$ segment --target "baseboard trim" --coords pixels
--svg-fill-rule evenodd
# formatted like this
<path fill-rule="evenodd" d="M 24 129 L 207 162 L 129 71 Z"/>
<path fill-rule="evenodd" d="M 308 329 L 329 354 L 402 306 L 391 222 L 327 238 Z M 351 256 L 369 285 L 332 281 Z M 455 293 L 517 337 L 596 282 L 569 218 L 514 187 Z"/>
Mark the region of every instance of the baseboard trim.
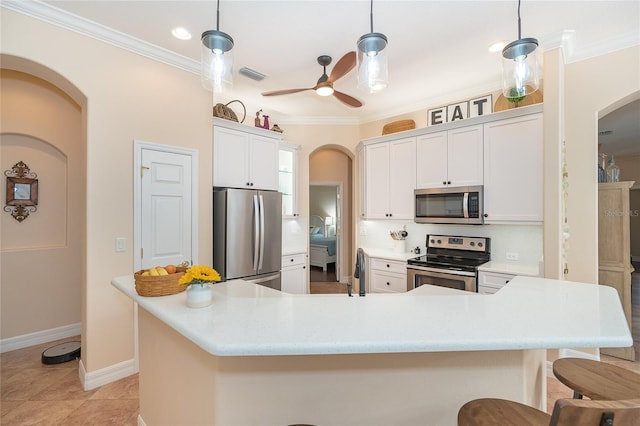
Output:
<path fill-rule="evenodd" d="M 583 358 L 598 361 L 600 360 L 600 356 L 584 352 L 573 349 L 559 349 L 559 358 L 566 358 L 570 357 L 575 358 Z M 553 373 L 553 361 L 546 361 L 546 371 L 547 377 L 555 377 Z"/>
<path fill-rule="evenodd" d="M 81 323 L 77 323 L 69 325 L 36 332 L 4 339 L 0 340 L 0 353 L 3 353 L 36 345 L 75 336 L 79 336 L 81 333 Z"/>
<path fill-rule="evenodd" d="M 581 358 L 588 359 L 596 361 L 600 361 L 600 356 L 593 354 L 572 349 L 559 349 L 559 358 L 568 358 L 566 357 Z"/>
<path fill-rule="evenodd" d="M 124 361 L 102 369 L 90 372 L 87 372 L 81 359 L 79 370 L 79 377 L 85 391 L 88 391 L 113 382 L 132 375 L 138 372 L 135 367 L 135 359 Z"/>

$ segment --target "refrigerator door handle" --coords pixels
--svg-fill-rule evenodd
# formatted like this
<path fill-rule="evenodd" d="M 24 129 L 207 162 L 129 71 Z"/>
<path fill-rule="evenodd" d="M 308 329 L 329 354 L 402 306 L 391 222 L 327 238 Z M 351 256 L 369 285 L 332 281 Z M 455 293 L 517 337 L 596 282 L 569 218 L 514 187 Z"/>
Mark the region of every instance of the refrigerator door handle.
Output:
<path fill-rule="evenodd" d="M 258 270 L 262 270 L 264 258 L 265 232 L 264 230 L 265 226 L 264 200 L 263 195 L 258 195 L 260 208 L 259 207 L 260 215 L 260 253 L 259 257 Z"/>
<path fill-rule="evenodd" d="M 258 196 L 253 194 L 254 221 L 254 239 L 253 262 L 253 269 L 256 270 L 258 269 L 259 258 L 260 254 L 260 239 L 259 212 L 260 210 Z"/>

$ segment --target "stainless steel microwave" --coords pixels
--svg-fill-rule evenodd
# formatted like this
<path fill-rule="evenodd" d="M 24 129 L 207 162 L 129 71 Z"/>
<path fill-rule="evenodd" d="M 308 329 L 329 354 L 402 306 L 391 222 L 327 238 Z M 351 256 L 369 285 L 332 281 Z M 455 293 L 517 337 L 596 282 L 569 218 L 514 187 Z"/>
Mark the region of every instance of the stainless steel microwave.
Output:
<path fill-rule="evenodd" d="M 464 224 L 483 224 L 483 186 L 467 186 L 465 187 L 455 187 L 424 189 L 417 189 L 414 191 L 415 197 L 415 223 Z"/>

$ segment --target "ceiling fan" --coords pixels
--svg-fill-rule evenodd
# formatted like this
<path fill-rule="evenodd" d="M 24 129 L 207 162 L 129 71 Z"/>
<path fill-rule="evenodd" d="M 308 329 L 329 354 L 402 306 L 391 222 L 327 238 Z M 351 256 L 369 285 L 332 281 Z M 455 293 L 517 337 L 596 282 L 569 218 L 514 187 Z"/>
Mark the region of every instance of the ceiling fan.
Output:
<path fill-rule="evenodd" d="M 318 63 L 323 67 L 323 73 L 314 87 L 271 91 L 262 93 L 263 96 L 275 96 L 295 93 L 308 90 L 313 90 L 321 96 L 327 96 L 331 95 L 335 96 L 338 100 L 351 107 L 361 107 L 363 103 L 351 96 L 341 92 L 334 90 L 333 85 L 334 82 L 348 73 L 356 64 L 356 55 L 355 50 L 347 53 L 337 62 L 329 76 L 327 76 L 326 67 L 330 64 L 332 60 L 331 56 L 326 55 L 322 55 L 317 58 Z"/>

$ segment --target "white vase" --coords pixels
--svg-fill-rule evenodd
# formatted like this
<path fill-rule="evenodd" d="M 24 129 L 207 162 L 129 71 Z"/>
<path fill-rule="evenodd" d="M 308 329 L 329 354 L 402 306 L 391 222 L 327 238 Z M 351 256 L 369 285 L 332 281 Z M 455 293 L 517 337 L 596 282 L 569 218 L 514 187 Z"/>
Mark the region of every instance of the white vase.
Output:
<path fill-rule="evenodd" d="M 187 295 L 187 306 L 193 308 L 199 308 L 208 306 L 212 304 L 213 293 L 212 292 L 212 284 L 193 284 L 189 285 L 186 291 Z"/>

